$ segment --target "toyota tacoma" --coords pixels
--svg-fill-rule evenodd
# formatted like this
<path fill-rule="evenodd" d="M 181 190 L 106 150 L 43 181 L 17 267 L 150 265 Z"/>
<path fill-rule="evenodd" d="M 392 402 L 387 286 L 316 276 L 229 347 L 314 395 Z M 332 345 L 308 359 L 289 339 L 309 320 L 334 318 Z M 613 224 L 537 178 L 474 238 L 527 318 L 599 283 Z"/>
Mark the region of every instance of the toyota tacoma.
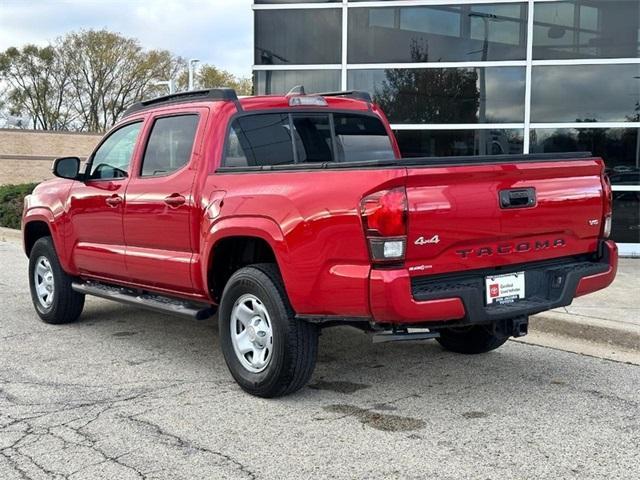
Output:
<path fill-rule="evenodd" d="M 613 280 L 617 270 L 617 247 L 608 237 L 611 226 L 611 192 L 602 160 L 586 153 L 403 159 L 384 113 L 362 91 L 307 94 L 299 87 L 285 95 L 238 98 L 232 89 L 213 89 L 175 94 L 134 104 L 84 162 L 75 157 L 57 158 L 52 169 L 58 178 L 40 184 L 26 200 L 23 217 L 24 247 L 29 260 L 29 281 L 34 308 L 44 322 L 57 324 L 75 321 L 81 315 L 86 294 L 201 320 L 218 314 L 220 346 L 231 374 L 245 391 L 265 398 L 284 395 L 303 387 L 313 373 L 321 328 L 340 324 L 360 327 L 378 341 L 434 338 L 448 351 L 471 354 L 495 350 L 510 337 L 526 335 L 529 315 L 570 304 L 573 298 L 607 287 Z"/>

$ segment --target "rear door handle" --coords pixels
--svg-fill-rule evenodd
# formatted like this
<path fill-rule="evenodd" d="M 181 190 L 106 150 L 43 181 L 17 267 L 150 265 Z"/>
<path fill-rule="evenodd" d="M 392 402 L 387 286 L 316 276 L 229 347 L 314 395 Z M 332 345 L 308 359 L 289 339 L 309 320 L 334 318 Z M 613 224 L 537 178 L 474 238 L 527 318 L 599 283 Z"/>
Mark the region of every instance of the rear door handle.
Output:
<path fill-rule="evenodd" d="M 176 208 L 184 204 L 185 204 L 186 200 L 185 197 L 177 193 L 174 193 L 164 199 L 164 202 L 168 205 L 173 208 Z"/>
<path fill-rule="evenodd" d="M 123 200 L 119 195 L 115 194 L 110 197 L 106 198 L 106 201 L 107 205 L 114 208 L 121 204 Z"/>

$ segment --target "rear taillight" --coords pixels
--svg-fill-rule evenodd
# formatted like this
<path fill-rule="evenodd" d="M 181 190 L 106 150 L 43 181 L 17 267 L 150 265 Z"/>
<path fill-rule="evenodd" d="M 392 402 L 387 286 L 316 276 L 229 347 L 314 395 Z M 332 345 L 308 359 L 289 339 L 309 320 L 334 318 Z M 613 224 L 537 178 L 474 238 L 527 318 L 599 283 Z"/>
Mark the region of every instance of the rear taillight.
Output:
<path fill-rule="evenodd" d="M 406 246 L 407 222 L 407 199 L 405 187 L 399 187 L 392 189 L 376 192 L 362 199 L 360 211 L 372 262 L 393 262 L 404 261 Z"/>
<path fill-rule="evenodd" d="M 607 239 L 611 233 L 612 218 L 613 196 L 612 192 L 611 183 L 609 178 L 605 173 L 604 178 L 604 210 L 602 232 L 602 236 Z"/>

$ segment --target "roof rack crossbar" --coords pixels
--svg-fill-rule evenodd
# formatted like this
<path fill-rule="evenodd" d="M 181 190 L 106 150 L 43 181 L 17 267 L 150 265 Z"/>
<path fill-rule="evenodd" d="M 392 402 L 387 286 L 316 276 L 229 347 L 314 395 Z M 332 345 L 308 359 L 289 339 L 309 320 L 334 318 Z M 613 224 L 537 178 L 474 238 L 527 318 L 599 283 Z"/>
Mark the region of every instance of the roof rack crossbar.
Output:
<path fill-rule="evenodd" d="M 237 102 L 238 98 L 234 89 L 230 88 L 212 88 L 214 89 L 194 90 L 185 92 L 181 92 L 162 96 L 138 102 L 130 106 L 124 113 L 124 117 L 147 108 L 164 104 L 169 104 L 192 101 L 205 101 L 210 100 L 215 101 L 217 100 L 222 101 L 227 100 Z"/>

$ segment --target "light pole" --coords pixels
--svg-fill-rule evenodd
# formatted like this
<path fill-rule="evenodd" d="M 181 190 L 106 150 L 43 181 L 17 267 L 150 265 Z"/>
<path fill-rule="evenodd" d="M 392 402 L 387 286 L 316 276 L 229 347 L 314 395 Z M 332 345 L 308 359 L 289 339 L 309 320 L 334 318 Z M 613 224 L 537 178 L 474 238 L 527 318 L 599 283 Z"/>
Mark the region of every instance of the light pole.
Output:
<path fill-rule="evenodd" d="M 194 89 L 195 71 L 195 65 L 201 61 L 198 59 L 190 59 L 188 63 L 188 72 L 189 76 L 188 83 L 188 90 L 190 91 Z"/>

